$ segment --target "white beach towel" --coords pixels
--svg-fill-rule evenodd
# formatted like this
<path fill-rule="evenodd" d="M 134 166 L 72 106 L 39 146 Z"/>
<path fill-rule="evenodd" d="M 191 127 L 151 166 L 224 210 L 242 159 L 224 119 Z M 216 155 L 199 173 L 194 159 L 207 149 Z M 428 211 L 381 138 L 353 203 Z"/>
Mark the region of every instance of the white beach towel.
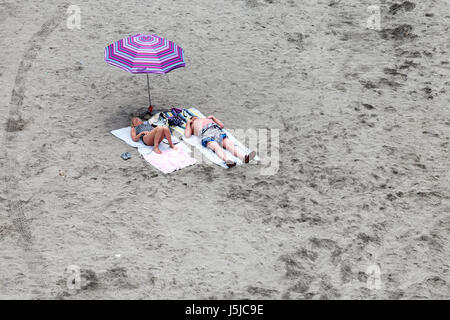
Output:
<path fill-rule="evenodd" d="M 153 151 L 153 147 L 145 145 L 141 140 L 134 142 L 131 138 L 131 127 L 127 127 L 111 131 L 113 135 L 127 143 L 129 145 L 138 149 L 138 152 L 142 155 L 145 160 L 164 173 L 170 173 L 176 170 L 178 170 L 196 163 L 195 159 L 188 155 L 191 151 L 189 147 L 182 143 L 176 143 L 180 141 L 176 137 L 172 136 L 172 141 L 177 144 L 178 150 L 171 150 L 167 143 L 161 142 L 159 146 L 163 154 L 161 155 L 156 155 Z"/>
<path fill-rule="evenodd" d="M 134 142 L 131 138 L 131 127 L 127 127 L 119 129 L 110 131 L 113 135 L 127 143 L 129 145 L 138 149 L 139 153 L 143 156 L 149 154 L 153 151 L 153 147 L 145 145 L 141 140 Z M 172 136 L 173 143 L 177 143 L 177 145 L 185 149 L 189 154 L 191 151 L 185 144 L 179 143 L 179 141 L 176 137 Z M 170 148 L 167 143 L 161 142 L 159 146 L 161 151 L 166 150 Z"/>
<path fill-rule="evenodd" d="M 183 140 L 196 148 L 201 151 L 201 153 L 214 163 L 219 165 L 225 168 L 228 168 L 224 161 L 217 156 L 214 151 L 206 147 L 202 147 L 201 140 L 198 136 L 193 135 L 188 138 L 184 136 L 184 128 L 178 127 L 172 127 L 174 130 L 181 134 Z M 247 148 L 225 129 L 222 130 L 227 134 L 229 139 L 233 142 L 238 150 L 245 154 L 247 154 L 251 151 Z M 227 159 L 234 161 L 239 165 L 243 163 L 241 160 L 233 155 L 228 151 L 224 149 Z M 201 118 L 206 118 L 198 109 L 194 108 L 190 108 L 186 110 L 188 110 L 193 114 Z M 253 159 L 257 161 L 261 160 L 257 156 Z"/>

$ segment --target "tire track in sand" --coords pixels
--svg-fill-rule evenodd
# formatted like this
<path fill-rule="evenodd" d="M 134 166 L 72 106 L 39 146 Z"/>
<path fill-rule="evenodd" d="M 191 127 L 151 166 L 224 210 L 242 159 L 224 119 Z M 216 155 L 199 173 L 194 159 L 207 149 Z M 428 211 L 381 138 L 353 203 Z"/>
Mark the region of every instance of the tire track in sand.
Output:
<path fill-rule="evenodd" d="M 30 222 L 25 213 L 25 209 L 30 199 L 26 200 L 20 199 L 19 182 L 21 178 L 21 169 L 18 164 L 17 158 L 14 152 L 14 137 L 25 128 L 26 122 L 22 116 L 26 77 L 42 47 L 42 45 L 59 24 L 64 13 L 59 9 L 51 18 L 44 22 L 38 31 L 30 38 L 28 47 L 20 61 L 11 94 L 11 98 L 7 108 L 7 117 L 4 135 L 4 193 L 6 200 L 6 205 L 7 215 L 12 224 L 12 231 L 18 233 L 20 237 L 18 244 L 24 251 L 23 258 L 26 262 L 28 270 L 28 276 L 35 280 L 35 284 L 40 288 L 45 288 L 45 283 L 41 277 L 44 273 L 44 258 L 33 246 L 33 235 Z M 41 292 L 38 289 L 35 293 Z"/>

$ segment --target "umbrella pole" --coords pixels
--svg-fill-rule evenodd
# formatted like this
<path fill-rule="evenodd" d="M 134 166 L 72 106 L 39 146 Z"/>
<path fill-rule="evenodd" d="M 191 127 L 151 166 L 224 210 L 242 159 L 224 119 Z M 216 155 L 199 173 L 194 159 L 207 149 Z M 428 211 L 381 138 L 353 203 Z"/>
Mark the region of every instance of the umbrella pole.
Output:
<path fill-rule="evenodd" d="M 150 87 L 149 82 L 149 78 L 148 74 L 146 74 L 147 76 L 147 87 L 148 91 L 149 105 L 149 110 L 152 106 L 151 100 Z"/>

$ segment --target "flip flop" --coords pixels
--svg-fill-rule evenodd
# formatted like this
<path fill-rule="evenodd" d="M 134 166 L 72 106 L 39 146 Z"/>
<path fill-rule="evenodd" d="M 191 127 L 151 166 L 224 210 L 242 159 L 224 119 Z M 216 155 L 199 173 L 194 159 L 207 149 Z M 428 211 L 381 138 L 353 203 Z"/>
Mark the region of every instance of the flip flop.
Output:
<path fill-rule="evenodd" d="M 121 154 L 121 158 L 124 160 L 127 160 L 131 158 L 131 154 L 128 152 L 123 153 Z"/>
<path fill-rule="evenodd" d="M 232 167 L 236 166 L 236 162 L 230 160 L 226 160 L 228 161 L 225 161 L 225 165 L 226 164 L 228 168 L 232 168 Z"/>
<path fill-rule="evenodd" d="M 251 161 L 256 156 L 256 152 L 255 151 L 251 151 L 247 156 L 246 154 L 244 161 L 245 163 L 249 163 L 249 161 Z"/>

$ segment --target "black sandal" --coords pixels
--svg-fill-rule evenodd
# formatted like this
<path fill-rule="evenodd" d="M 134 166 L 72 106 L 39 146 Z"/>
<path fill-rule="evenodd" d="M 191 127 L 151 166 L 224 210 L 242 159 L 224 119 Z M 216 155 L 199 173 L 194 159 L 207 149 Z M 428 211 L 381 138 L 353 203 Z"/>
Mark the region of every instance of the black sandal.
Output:
<path fill-rule="evenodd" d="M 228 161 L 225 161 L 225 165 L 226 164 L 228 168 L 232 168 L 232 167 L 236 166 L 236 162 L 230 160 L 226 160 Z"/>
<path fill-rule="evenodd" d="M 251 151 L 247 156 L 246 154 L 244 161 L 245 163 L 249 163 L 249 161 L 251 161 L 256 156 L 256 152 L 255 151 Z"/>

